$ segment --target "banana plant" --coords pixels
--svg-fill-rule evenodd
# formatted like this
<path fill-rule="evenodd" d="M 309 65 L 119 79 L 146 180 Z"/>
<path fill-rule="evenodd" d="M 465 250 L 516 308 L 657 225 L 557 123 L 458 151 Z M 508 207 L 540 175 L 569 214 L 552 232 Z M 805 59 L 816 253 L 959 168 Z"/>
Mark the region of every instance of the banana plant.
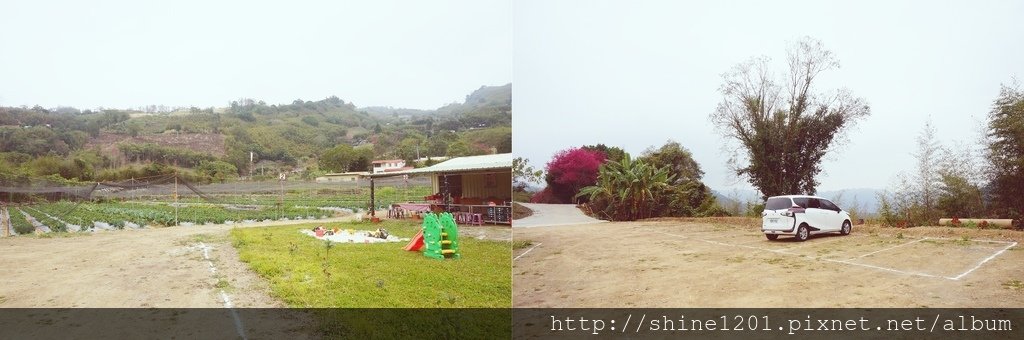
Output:
<path fill-rule="evenodd" d="M 654 203 L 656 195 L 668 188 L 673 178 L 666 167 L 657 168 L 639 159 L 634 160 L 627 152 L 620 161 L 608 161 L 599 168 L 598 181 L 595 185 L 583 188 L 576 197 L 586 197 L 607 217 L 614 220 L 633 220 L 650 217 L 651 209 L 650 205 Z"/>

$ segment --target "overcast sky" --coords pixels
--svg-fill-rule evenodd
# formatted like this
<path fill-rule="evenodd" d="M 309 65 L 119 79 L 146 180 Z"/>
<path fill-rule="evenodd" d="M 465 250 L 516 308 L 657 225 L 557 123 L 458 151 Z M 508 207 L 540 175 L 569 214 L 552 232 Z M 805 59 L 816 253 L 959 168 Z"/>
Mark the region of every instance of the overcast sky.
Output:
<path fill-rule="evenodd" d="M 0 105 L 74 106 L 79 108 L 140 106 L 149 104 L 175 106 L 223 106 L 243 96 L 273 103 L 291 103 L 294 99 L 317 100 L 333 95 L 361 106 L 387 106 L 430 109 L 458 101 L 482 85 L 504 85 L 512 80 L 512 12 L 510 0 L 420 1 L 134 1 L 3 1 L 0 5 Z"/>
<path fill-rule="evenodd" d="M 734 187 L 751 187 L 744 181 L 737 183 L 726 171 L 726 156 L 720 151 L 725 140 L 714 132 L 707 117 L 721 100 L 722 73 L 754 56 L 771 56 L 782 75 L 787 45 L 807 35 L 818 39 L 839 58 L 842 68 L 822 76 L 819 89 L 846 87 L 869 103 L 873 114 L 848 134 L 850 142 L 834 160 L 826 161 L 819 190 L 888 187 L 897 171 L 913 169 L 914 141 L 929 115 L 944 142 L 973 141 L 1002 84 L 1024 76 L 1024 1 L 873 1 L 713 1 L 554 1 L 522 0 L 514 2 L 514 153 L 541 168 L 558 149 L 598 143 L 621 147 L 635 155 L 652 145 L 660 146 L 670 138 L 689 148 L 706 173 L 705 183 L 724 192 Z"/>

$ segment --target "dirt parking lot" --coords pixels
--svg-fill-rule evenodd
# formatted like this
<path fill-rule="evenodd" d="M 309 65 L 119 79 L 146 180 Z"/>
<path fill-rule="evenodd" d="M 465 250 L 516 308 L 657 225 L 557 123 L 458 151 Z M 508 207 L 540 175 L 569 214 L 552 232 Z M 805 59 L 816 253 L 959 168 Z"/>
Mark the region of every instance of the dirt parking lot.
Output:
<path fill-rule="evenodd" d="M 516 307 L 1018 307 L 1024 304 L 1024 252 L 1017 243 L 1024 240 L 1024 233 L 1004 230 L 975 230 L 934 227 L 896 229 L 857 225 L 850 236 L 818 235 L 803 243 L 785 237 L 770 242 L 761 234 L 756 219 L 675 219 L 515 229 L 515 241 L 530 240 L 530 245 L 515 251 L 513 265 L 513 302 Z"/>

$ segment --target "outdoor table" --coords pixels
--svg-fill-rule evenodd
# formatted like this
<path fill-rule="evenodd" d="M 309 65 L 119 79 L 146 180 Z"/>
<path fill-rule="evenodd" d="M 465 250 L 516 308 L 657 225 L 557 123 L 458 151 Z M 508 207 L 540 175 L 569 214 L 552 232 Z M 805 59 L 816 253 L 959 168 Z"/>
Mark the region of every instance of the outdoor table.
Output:
<path fill-rule="evenodd" d="M 392 204 L 392 210 L 396 212 L 389 212 L 389 217 L 398 218 L 403 218 L 409 215 L 409 216 L 420 213 L 432 212 L 437 205 L 430 203 L 418 203 L 408 202 L 406 203 L 396 203 Z"/>
<path fill-rule="evenodd" d="M 504 224 L 511 224 L 511 206 L 505 205 L 477 205 L 455 204 L 451 204 L 452 207 L 471 214 L 481 214 L 485 223 Z"/>
<path fill-rule="evenodd" d="M 427 212 L 431 211 L 431 204 L 427 203 L 395 203 L 394 206 L 405 210 L 417 212 Z"/>

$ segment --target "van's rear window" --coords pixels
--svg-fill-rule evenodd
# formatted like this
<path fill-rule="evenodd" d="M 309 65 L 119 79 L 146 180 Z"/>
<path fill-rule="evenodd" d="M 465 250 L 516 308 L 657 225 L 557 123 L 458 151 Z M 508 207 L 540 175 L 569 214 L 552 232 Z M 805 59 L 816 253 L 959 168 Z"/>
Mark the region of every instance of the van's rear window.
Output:
<path fill-rule="evenodd" d="M 790 198 L 780 197 L 773 198 L 769 198 L 765 205 L 765 210 L 774 210 L 787 209 L 792 207 L 792 202 Z"/>

